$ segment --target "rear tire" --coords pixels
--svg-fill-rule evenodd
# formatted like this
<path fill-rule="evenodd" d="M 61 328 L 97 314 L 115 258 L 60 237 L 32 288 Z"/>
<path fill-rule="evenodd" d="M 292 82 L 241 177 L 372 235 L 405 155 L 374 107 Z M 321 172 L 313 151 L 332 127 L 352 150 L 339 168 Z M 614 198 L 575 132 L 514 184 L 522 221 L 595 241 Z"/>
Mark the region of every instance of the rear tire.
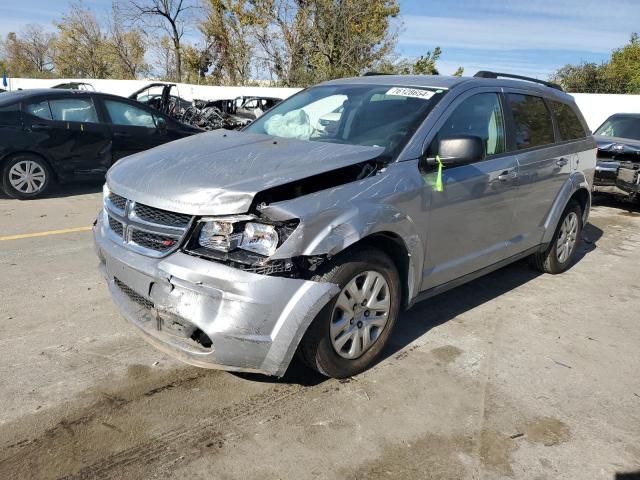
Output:
<path fill-rule="evenodd" d="M 382 353 L 395 324 L 399 312 L 401 293 L 399 276 L 395 265 L 387 255 L 376 249 L 368 248 L 341 255 L 325 266 L 324 273 L 315 277 L 315 281 L 336 283 L 342 291 L 325 306 L 310 326 L 301 342 L 300 353 L 305 363 L 325 376 L 336 378 L 346 378 L 360 373 L 375 363 Z"/>
<path fill-rule="evenodd" d="M 544 273 L 557 274 L 564 272 L 571 264 L 582 236 L 582 210 L 579 204 L 572 199 L 568 204 L 564 211 L 554 234 L 553 240 L 546 250 L 532 255 L 530 259 L 532 267 Z"/>
<path fill-rule="evenodd" d="M 52 180 L 52 173 L 46 161 L 36 155 L 30 154 L 19 154 L 12 157 L 4 166 L 2 170 L 2 185 L 5 193 L 11 197 L 19 199 L 33 199 L 42 196 L 48 189 Z"/>

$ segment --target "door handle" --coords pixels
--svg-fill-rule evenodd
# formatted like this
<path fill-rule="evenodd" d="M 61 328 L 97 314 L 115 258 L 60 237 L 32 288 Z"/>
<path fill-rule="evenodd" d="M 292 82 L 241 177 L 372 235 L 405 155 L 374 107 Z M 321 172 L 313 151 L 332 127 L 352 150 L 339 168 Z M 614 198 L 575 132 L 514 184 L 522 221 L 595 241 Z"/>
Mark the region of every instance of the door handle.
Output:
<path fill-rule="evenodd" d="M 507 170 L 503 172 L 497 177 L 499 181 L 504 182 L 505 182 L 516 179 L 518 174 L 516 170 L 515 169 L 510 171 Z"/>
<path fill-rule="evenodd" d="M 568 162 L 568 161 L 565 157 L 561 158 L 556 161 L 556 165 L 560 167 L 561 167 L 565 166 Z"/>
<path fill-rule="evenodd" d="M 46 124 L 34 124 L 32 125 L 31 126 L 31 130 L 38 131 L 46 130 L 50 130 L 51 128 L 51 126 Z"/>

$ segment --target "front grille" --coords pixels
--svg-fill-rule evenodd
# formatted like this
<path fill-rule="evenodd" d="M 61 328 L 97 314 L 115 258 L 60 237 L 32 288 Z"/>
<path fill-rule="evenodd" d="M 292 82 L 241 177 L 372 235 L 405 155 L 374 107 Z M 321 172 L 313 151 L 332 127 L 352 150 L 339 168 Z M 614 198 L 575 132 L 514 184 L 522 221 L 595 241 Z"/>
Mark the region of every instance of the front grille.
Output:
<path fill-rule="evenodd" d="M 293 271 L 292 270 L 292 265 L 289 261 L 288 263 L 278 261 L 261 266 L 246 266 L 238 263 L 239 268 L 246 272 L 258 274 L 263 275 L 276 275 Z"/>
<path fill-rule="evenodd" d="M 142 220 L 153 223 L 157 223 L 170 226 L 179 227 L 187 227 L 192 217 L 188 215 L 171 212 L 141 204 L 135 204 L 135 214 Z"/>
<path fill-rule="evenodd" d="M 154 307 L 154 303 L 150 300 L 137 293 L 116 277 L 114 277 L 114 282 L 117 287 L 132 301 L 147 309 L 151 309 Z"/>
<path fill-rule="evenodd" d="M 177 248 L 185 236 L 193 217 L 183 214 L 175 213 L 134 202 L 111 192 L 104 205 L 108 220 L 109 235 L 112 241 L 121 243 L 132 250 L 145 255 L 158 258 L 167 255 Z"/>
<path fill-rule="evenodd" d="M 117 208 L 124 211 L 126 204 L 127 199 L 123 197 L 111 192 L 110 194 L 109 192 L 109 199 L 112 204 Z"/>
<path fill-rule="evenodd" d="M 148 232 L 139 230 L 133 230 L 131 237 L 131 241 L 140 246 L 153 250 L 162 252 L 171 249 L 177 243 L 177 239 L 167 236 Z"/>
<path fill-rule="evenodd" d="M 114 233 L 120 237 L 124 236 L 123 235 L 123 224 L 120 222 L 114 219 L 113 217 L 109 216 L 109 226 Z"/>

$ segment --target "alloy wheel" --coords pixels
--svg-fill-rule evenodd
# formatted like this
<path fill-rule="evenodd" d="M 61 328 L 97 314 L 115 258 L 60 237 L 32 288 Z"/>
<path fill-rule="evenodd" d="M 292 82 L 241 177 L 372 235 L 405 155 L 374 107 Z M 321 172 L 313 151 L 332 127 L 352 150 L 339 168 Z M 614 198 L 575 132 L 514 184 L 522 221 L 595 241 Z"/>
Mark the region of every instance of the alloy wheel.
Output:
<path fill-rule="evenodd" d="M 341 357 L 349 359 L 356 359 L 365 353 L 378 339 L 388 320 L 390 309 L 390 295 L 389 286 L 382 274 L 374 271 L 366 271 L 354 277 L 342 290 L 339 295 L 333 311 L 330 327 L 330 335 L 333 348 Z"/>
<path fill-rule="evenodd" d="M 556 250 L 556 255 L 559 262 L 562 263 L 566 262 L 570 257 L 576 245 L 579 221 L 577 214 L 574 212 L 570 212 L 565 218 L 560 229 L 557 241 Z"/>

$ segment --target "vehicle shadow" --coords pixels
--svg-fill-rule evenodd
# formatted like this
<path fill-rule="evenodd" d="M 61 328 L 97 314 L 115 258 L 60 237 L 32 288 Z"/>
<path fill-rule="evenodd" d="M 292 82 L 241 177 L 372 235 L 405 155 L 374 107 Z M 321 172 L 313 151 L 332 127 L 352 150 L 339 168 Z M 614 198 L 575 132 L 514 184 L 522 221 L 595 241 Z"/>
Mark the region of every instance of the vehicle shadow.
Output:
<path fill-rule="evenodd" d="M 97 181 L 93 180 L 91 181 L 87 181 L 70 184 L 58 184 L 52 185 L 50 190 L 45 194 L 38 198 L 39 199 L 64 198 L 79 195 L 92 194 L 101 192 L 104 180 Z M 14 200 L 10 197 L 9 197 L 0 187 L 0 199 L 5 199 Z M 21 201 L 16 199 L 15 201 Z"/>
<path fill-rule="evenodd" d="M 636 213 L 640 213 L 640 201 L 636 201 L 622 200 L 610 195 L 598 194 L 594 194 L 592 202 L 592 206 L 603 206 L 620 209 L 632 214 Z"/>
<path fill-rule="evenodd" d="M 393 333 L 390 338 L 388 345 L 378 363 L 381 363 L 436 327 L 454 319 L 464 313 L 523 285 L 543 274 L 532 269 L 526 259 L 505 267 L 480 278 L 417 304 L 410 309 L 400 314 Z M 233 373 L 238 377 L 257 382 L 272 383 L 298 384 L 304 386 L 315 386 L 328 379 L 308 367 L 296 356 L 292 361 L 285 375 L 281 378 L 271 377 L 259 374 Z M 587 224 L 583 230 L 583 240 L 578 247 L 572 268 L 588 254 L 597 248 L 597 241 L 603 236 L 603 231 L 592 224 Z"/>

